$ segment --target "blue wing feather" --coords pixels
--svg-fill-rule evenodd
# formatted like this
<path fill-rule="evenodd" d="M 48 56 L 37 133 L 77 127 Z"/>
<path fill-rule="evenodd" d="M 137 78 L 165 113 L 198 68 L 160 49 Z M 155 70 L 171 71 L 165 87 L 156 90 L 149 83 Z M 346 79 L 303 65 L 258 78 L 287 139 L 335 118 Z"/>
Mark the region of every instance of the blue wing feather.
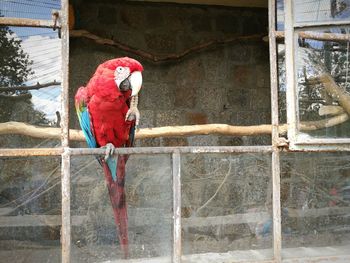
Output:
<path fill-rule="evenodd" d="M 87 107 L 85 107 L 83 111 L 82 111 L 79 119 L 81 127 L 88 145 L 91 148 L 97 148 L 97 145 L 96 140 L 93 134 L 93 130 L 91 126 L 91 122 L 89 113 Z"/>

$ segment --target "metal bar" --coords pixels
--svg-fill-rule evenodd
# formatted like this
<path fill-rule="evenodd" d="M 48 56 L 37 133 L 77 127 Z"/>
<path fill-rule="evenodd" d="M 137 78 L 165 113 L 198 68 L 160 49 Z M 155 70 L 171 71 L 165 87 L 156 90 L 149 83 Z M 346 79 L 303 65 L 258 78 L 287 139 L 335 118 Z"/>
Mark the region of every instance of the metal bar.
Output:
<path fill-rule="evenodd" d="M 285 48 L 286 78 L 286 92 L 287 112 L 288 134 L 288 139 L 290 142 L 290 147 L 293 147 L 293 143 L 296 141 L 297 121 L 297 108 L 296 104 L 297 96 L 296 98 L 295 79 L 295 70 L 294 59 L 295 55 L 294 46 L 294 39 L 293 16 L 293 8 L 292 10 L 293 1 L 286 0 L 284 1 L 285 13 Z"/>
<path fill-rule="evenodd" d="M 315 263 L 326 262 L 339 263 L 350 262 L 350 256 L 348 255 L 338 255 L 336 256 L 328 256 L 304 257 L 299 257 L 284 259 L 283 262 L 288 263 Z M 299 248 L 302 250 L 305 250 L 304 246 L 303 248 Z"/>
<path fill-rule="evenodd" d="M 182 250 L 181 241 L 181 162 L 180 155 L 179 151 L 175 151 L 172 155 L 173 187 L 173 256 L 172 263 L 180 263 L 181 261 Z"/>
<path fill-rule="evenodd" d="M 298 22 L 294 23 L 294 28 L 306 28 L 317 27 L 334 26 L 349 26 L 350 24 L 350 20 L 343 20 L 339 21 L 322 21 L 304 22 Z M 287 10 L 286 8 L 285 10 Z"/>
<path fill-rule="evenodd" d="M 185 147 L 144 147 L 122 148 L 116 148 L 114 154 L 169 154 L 177 151 L 180 153 L 259 153 L 257 152 L 267 153 L 272 152 L 272 146 L 187 146 Z M 70 148 L 69 151 L 71 155 L 105 155 L 105 149 L 101 148 Z"/>
<path fill-rule="evenodd" d="M 350 139 L 348 138 L 308 138 L 306 139 L 302 138 L 301 139 L 299 135 L 295 144 L 333 144 L 350 144 Z"/>
<path fill-rule="evenodd" d="M 50 28 L 54 28 L 54 22 L 51 20 L 43 20 L 24 18 L 4 17 L 0 17 L 0 25 L 14 26 L 23 27 L 33 27 Z M 57 25 L 56 24 L 56 28 L 58 28 L 61 26 Z"/>
<path fill-rule="evenodd" d="M 277 150 L 272 153 L 272 206 L 273 212 L 272 210 L 273 220 L 273 246 L 274 260 L 278 263 L 282 261 L 281 253 L 282 247 L 281 224 L 281 215 L 280 192 L 280 154 Z"/>
<path fill-rule="evenodd" d="M 62 27 L 61 31 L 62 37 L 61 59 L 62 63 L 62 77 L 61 110 L 61 115 L 62 147 L 68 147 L 69 143 L 69 39 L 68 16 L 68 0 L 62 0 L 61 5 L 62 3 L 62 10 L 59 14 L 60 23 Z"/>
<path fill-rule="evenodd" d="M 278 144 L 279 146 L 279 133 L 278 129 L 279 123 L 278 100 L 278 87 L 277 64 L 276 28 L 276 0 L 269 0 L 269 42 L 270 64 L 270 72 L 271 94 L 271 112 L 272 134 L 272 143 L 273 147 L 272 158 L 272 197 L 273 231 L 273 249 L 274 261 L 278 263 L 282 261 L 281 252 L 282 247 L 281 240 L 282 240 L 281 233 L 281 218 L 280 195 L 280 162 Z"/>
<path fill-rule="evenodd" d="M 60 155 L 63 153 L 63 149 L 61 147 L 59 148 L 28 148 L 18 149 L 4 148 L 0 149 L 0 157 L 4 157 L 6 156 L 11 157 L 34 156 L 47 156 Z"/>
<path fill-rule="evenodd" d="M 62 177 L 61 181 L 62 187 L 62 263 L 70 263 L 71 245 L 71 222 L 70 205 L 71 207 L 70 198 L 70 162 L 69 139 L 69 74 L 69 34 L 68 19 L 69 7 L 68 0 L 61 0 L 61 4 L 62 8 L 58 16 L 61 26 L 61 37 L 62 35 L 61 44 L 62 82 L 61 105 L 61 134 L 62 146 L 65 150 L 62 156 Z"/>
<path fill-rule="evenodd" d="M 62 228 L 61 232 L 62 254 L 62 263 L 70 263 L 71 237 L 71 225 L 70 202 L 70 155 L 68 149 L 65 150 L 62 156 L 61 176 L 61 180 L 62 208 Z"/>
<path fill-rule="evenodd" d="M 269 37 L 270 69 L 270 73 L 271 95 L 271 112 L 272 134 L 272 146 L 278 146 L 279 132 L 278 127 L 279 123 L 278 104 L 278 87 L 277 64 L 277 58 L 276 35 L 276 30 L 275 13 L 276 11 L 275 0 L 269 0 Z"/>

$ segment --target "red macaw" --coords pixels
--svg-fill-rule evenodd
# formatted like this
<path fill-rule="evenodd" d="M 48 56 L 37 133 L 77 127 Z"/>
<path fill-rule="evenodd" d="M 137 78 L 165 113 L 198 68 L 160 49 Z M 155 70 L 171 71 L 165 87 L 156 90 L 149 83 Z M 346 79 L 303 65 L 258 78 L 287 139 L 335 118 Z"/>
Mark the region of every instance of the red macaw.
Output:
<path fill-rule="evenodd" d="M 125 179 L 125 166 L 128 156 L 126 155 L 119 155 L 117 160 L 111 156 L 115 147 L 131 147 L 133 144 L 135 128 L 138 124 L 140 116 L 137 108 L 138 98 L 138 94 L 142 85 L 142 75 L 143 67 L 137 60 L 126 57 L 109 60 L 98 66 L 93 76 L 85 87 L 80 87 L 75 96 L 75 105 L 80 125 L 85 136 L 88 146 L 92 148 L 101 147 L 106 147 L 106 156 L 98 159 L 104 172 L 114 215 L 115 223 L 118 229 L 119 242 L 126 258 L 128 255 L 128 236 L 127 215 L 126 200 L 124 187 Z"/>

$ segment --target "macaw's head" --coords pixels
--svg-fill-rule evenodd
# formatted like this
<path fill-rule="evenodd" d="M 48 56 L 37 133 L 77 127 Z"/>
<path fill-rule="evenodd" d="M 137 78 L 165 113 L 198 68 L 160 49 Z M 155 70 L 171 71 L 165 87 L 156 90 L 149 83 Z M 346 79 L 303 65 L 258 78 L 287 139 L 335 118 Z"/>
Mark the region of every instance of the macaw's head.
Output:
<path fill-rule="evenodd" d="M 116 84 L 120 91 L 125 92 L 131 89 L 131 96 L 134 96 L 138 94 L 142 86 L 142 74 L 143 68 L 141 64 L 137 60 L 127 57 L 121 57 L 123 58 L 118 58 L 110 60 L 104 63 L 104 67 L 105 67 L 113 71 L 115 84 Z"/>

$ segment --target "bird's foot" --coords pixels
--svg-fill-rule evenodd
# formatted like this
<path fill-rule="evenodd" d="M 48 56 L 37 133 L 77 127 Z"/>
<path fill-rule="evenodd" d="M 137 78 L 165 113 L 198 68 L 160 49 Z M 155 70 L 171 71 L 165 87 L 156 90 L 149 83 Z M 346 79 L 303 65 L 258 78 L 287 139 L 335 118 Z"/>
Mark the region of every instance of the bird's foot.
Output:
<path fill-rule="evenodd" d="M 140 113 L 137 107 L 138 103 L 138 95 L 134 95 L 136 96 L 132 96 L 130 102 L 130 106 L 128 111 L 126 115 L 125 121 L 130 121 L 135 120 L 135 124 L 136 128 L 138 127 L 140 118 Z"/>
<path fill-rule="evenodd" d="M 106 149 L 105 151 L 105 155 L 104 160 L 107 161 L 109 157 L 110 158 L 113 154 L 115 149 L 115 146 L 111 143 L 107 143 L 106 145 L 101 148 L 105 148 Z"/>
<path fill-rule="evenodd" d="M 130 121 L 135 120 L 135 126 L 137 127 L 139 124 L 140 117 L 140 113 L 137 107 L 130 107 L 126 115 L 125 121 L 126 120 Z"/>

